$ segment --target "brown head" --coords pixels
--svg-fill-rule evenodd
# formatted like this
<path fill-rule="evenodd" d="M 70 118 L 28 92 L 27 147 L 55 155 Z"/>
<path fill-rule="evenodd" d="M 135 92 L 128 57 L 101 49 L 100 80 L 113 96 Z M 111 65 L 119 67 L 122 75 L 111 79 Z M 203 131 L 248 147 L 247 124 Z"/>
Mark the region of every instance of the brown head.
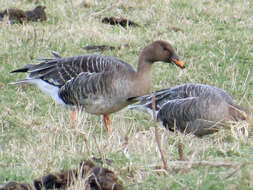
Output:
<path fill-rule="evenodd" d="M 163 41 L 159 40 L 150 44 L 143 49 L 139 57 L 139 60 L 136 74 L 133 78 L 135 87 L 136 89 L 133 95 L 134 96 L 141 96 L 147 93 L 148 93 L 149 90 L 151 86 L 152 76 L 152 64 L 159 61 L 167 63 L 173 63 L 180 67 L 180 68 L 184 68 L 184 64 L 179 59 L 173 48 L 170 44 L 170 43 Z"/>
<path fill-rule="evenodd" d="M 185 67 L 182 61 L 180 61 L 178 56 L 170 43 L 160 40 L 158 40 L 145 47 L 141 54 L 141 56 L 143 56 L 144 61 L 147 62 L 153 63 L 159 61 L 169 63 L 173 63 L 180 67 L 180 68 L 184 68 Z"/>

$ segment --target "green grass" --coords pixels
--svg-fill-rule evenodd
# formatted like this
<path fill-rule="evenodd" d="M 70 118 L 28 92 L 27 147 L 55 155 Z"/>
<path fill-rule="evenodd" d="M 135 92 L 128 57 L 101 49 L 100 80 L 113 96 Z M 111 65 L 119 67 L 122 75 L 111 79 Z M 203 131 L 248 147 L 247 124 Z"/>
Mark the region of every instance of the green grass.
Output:
<path fill-rule="evenodd" d="M 91 7 L 85 7 L 80 5 L 82 1 L 76 1 L 46 0 L 40 2 L 45 3 L 48 20 L 42 23 L 15 24 L 11 25 L 5 22 L 0 23 L 0 133 L 0 185 L 9 181 L 29 182 L 48 172 L 75 167 L 83 159 L 88 159 L 92 154 L 98 157 L 102 156 L 113 161 L 111 166 L 104 165 L 117 173 L 126 189 L 253 189 L 253 157 L 252 119 L 248 129 L 249 135 L 239 135 L 238 131 L 224 130 L 200 139 L 190 135 L 173 134 L 159 126 L 159 130 L 166 158 L 172 161 L 178 159 L 177 145 L 179 141 L 183 143 L 185 156 L 194 160 L 220 161 L 225 162 L 248 163 L 246 167 L 239 170 L 233 175 L 226 179 L 227 175 L 236 169 L 231 168 L 203 166 L 191 168 L 186 172 L 175 170 L 174 166 L 169 165 L 170 169 L 168 173 L 159 172 L 153 167 L 162 164 L 155 139 L 153 122 L 148 115 L 135 111 L 129 111 L 125 109 L 112 115 L 112 132 L 109 138 L 105 134 L 100 117 L 80 112 L 77 124 L 72 124 L 69 120 L 69 110 L 60 107 L 35 87 L 27 85 L 13 86 L 7 83 L 26 77 L 22 74 L 9 74 L 10 71 L 31 63 L 37 63 L 35 58 L 50 57 L 51 50 L 58 51 L 63 57 L 86 54 L 82 47 L 88 44 L 93 45 L 99 45 L 104 44 L 116 46 L 128 44 L 128 46 L 118 50 L 104 52 L 104 54 L 116 56 L 136 67 L 139 51 L 149 43 L 158 39 L 166 40 L 172 43 L 181 59 L 185 63 L 186 69 L 182 70 L 170 64 L 159 63 L 153 66 L 152 91 L 184 83 L 202 83 L 217 86 L 229 92 L 235 99 L 237 103 L 249 109 L 249 114 L 252 118 L 253 88 L 253 2 L 249 0 L 228 1 L 222 0 L 210 1 L 192 0 L 180 0 L 162 1 L 146 0 L 122 1 L 119 7 L 113 9 L 103 13 L 99 18 L 90 15 L 109 6 L 115 1 L 87 1 Z M 123 29 L 122 27 L 105 25 L 100 22 L 102 16 L 119 16 L 126 17 L 142 25 L 144 27 Z M 32 9 L 35 5 L 33 1 L 23 0 L 8 1 L 2 0 L 0 4 L 1 9 L 12 7 L 26 9 Z M 124 155 L 124 145 L 126 135 L 128 139 L 128 151 L 130 156 Z M 178 32 L 173 31 L 171 27 L 177 27 L 182 30 Z M 85 138 L 88 140 L 89 152 L 84 142 Z"/>

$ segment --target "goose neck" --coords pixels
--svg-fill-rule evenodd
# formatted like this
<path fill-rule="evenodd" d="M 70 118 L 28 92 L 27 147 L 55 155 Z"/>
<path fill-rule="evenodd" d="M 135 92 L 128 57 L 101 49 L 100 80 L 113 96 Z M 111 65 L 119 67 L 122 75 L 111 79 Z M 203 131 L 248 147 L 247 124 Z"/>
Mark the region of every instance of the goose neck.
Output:
<path fill-rule="evenodd" d="M 137 73 L 145 73 L 151 71 L 152 67 L 152 62 L 147 59 L 145 54 L 143 53 L 142 53 L 139 58 L 137 69 Z"/>
<path fill-rule="evenodd" d="M 151 88 L 152 74 L 152 65 L 149 61 L 145 60 L 145 58 L 141 56 L 140 57 L 139 59 L 137 71 L 135 77 L 135 86 L 134 88 L 136 89 L 135 92 L 136 93 L 135 96 L 140 96 L 144 95 L 149 92 L 150 86 Z"/>

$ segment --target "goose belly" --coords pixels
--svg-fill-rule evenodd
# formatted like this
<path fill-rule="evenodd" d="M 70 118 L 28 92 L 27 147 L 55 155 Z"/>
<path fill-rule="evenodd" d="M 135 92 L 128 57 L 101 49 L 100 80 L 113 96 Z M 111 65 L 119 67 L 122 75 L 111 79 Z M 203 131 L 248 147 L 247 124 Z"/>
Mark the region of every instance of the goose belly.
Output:
<path fill-rule="evenodd" d="M 122 99 L 104 98 L 98 98 L 100 99 L 93 100 L 88 102 L 83 105 L 85 109 L 86 112 L 93 114 L 99 114 L 97 115 L 104 114 L 110 114 L 118 111 L 122 109 L 126 106 L 130 104 L 129 103 L 125 101 L 122 101 Z"/>

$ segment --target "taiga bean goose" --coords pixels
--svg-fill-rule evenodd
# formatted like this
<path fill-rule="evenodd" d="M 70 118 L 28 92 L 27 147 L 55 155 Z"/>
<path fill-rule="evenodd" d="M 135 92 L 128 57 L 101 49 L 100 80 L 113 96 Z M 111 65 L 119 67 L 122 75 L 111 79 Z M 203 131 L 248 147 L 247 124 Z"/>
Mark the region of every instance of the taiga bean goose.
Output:
<path fill-rule="evenodd" d="M 167 128 L 172 131 L 174 131 L 174 128 L 184 133 L 192 133 L 197 136 L 201 136 L 213 133 L 217 131 L 220 127 L 226 125 L 228 121 L 246 120 L 246 112 L 242 108 L 235 104 L 235 103 L 231 96 L 226 92 L 218 88 L 212 86 L 201 84 L 184 84 L 175 87 L 162 90 L 156 92 L 152 94 L 137 98 L 135 98 L 142 101 L 138 104 L 129 106 L 129 109 L 137 109 L 149 112 L 152 116 L 152 95 L 155 94 L 155 108 L 157 115 L 157 120 L 161 122 Z"/>
<path fill-rule="evenodd" d="M 131 97 L 141 96 L 148 93 L 151 85 L 152 69 L 152 63 L 159 61 L 170 63 L 174 63 L 179 67 L 184 68 L 183 63 L 179 59 L 173 48 L 168 42 L 162 41 L 155 41 L 143 49 L 139 57 L 137 72 L 134 70 L 132 66 L 117 58 L 101 55 L 87 55 L 65 58 L 57 56 L 53 59 L 43 59 L 41 63 L 37 65 L 27 65 L 20 69 L 12 71 L 12 73 L 19 72 L 26 72 L 30 74 L 26 79 L 12 83 L 12 84 L 23 83 L 28 83 L 35 84 L 43 91 L 59 103 L 64 105 L 77 106 L 83 107 L 88 112 L 94 114 L 100 114 L 104 115 L 104 123 L 108 132 L 110 123 L 109 114 L 120 110 L 133 102 Z"/>

